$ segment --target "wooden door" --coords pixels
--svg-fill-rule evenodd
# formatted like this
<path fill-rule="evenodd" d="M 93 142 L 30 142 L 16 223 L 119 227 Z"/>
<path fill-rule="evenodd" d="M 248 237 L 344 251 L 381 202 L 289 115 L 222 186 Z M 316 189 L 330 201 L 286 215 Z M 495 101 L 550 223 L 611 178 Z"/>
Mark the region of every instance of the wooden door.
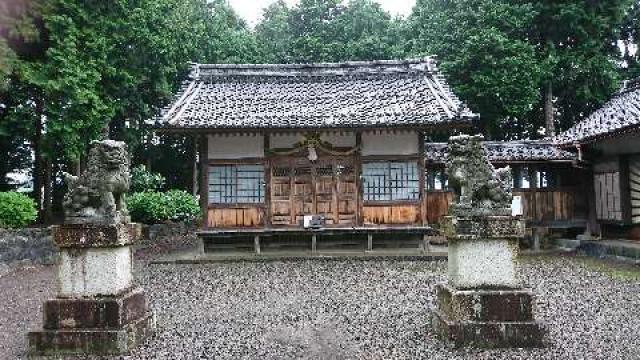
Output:
<path fill-rule="evenodd" d="M 357 198 L 358 194 L 356 183 L 356 176 L 352 158 L 331 158 L 327 157 L 311 162 L 305 158 L 301 158 L 274 160 L 272 164 L 271 191 L 272 224 L 276 226 L 281 225 L 301 225 L 304 215 L 324 215 L 327 226 L 338 225 L 354 225 L 356 221 Z"/>
<path fill-rule="evenodd" d="M 277 162 L 274 162 L 271 167 L 271 178 L 270 182 L 271 192 L 270 200 L 271 212 L 271 223 L 276 226 L 287 225 L 291 224 L 293 215 L 291 206 L 292 200 L 291 182 L 292 178 L 292 168 L 290 162 L 286 161 L 281 161 Z"/>
<path fill-rule="evenodd" d="M 314 214 L 324 216 L 327 225 L 333 225 L 337 223 L 335 214 L 337 214 L 336 207 L 336 174 L 334 161 L 329 160 L 323 160 L 312 163 L 313 175 L 315 205 Z"/>
<path fill-rule="evenodd" d="M 293 215 L 293 221 L 292 225 L 301 224 L 303 220 L 304 215 L 311 215 L 315 213 L 315 201 L 313 185 L 313 168 L 308 161 L 300 160 L 294 161 L 292 182 L 293 184 L 292 205 Z"/>
<path fill-rule="evenodd" d="M 336 177 L 337 185 L 336 183 L 337 220 L 337 224 L 348 226 L 352 226 L 356 224 L 357 220 L 358 189 L 356 179 L 357 175 L 355 169 L 355 163 L 353 158 L 341 158 L 336 160 L 335 165 Z"/>

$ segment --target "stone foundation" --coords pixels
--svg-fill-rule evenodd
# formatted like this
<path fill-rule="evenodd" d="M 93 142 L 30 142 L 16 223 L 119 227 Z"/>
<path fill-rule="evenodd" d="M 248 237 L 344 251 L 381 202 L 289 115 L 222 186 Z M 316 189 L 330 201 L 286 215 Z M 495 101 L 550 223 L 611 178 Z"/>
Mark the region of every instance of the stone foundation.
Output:
<path fill-rule="evenodd" d="M 440 337 L 449 342 L 455 347 L 471 346 L 485 348 L 528 347 L 542 347 L 545 332 L 544 327 L 541 323 L 534 321 L 534 299 L 532 293 L 526 290 L 457 290 L 445 284 L 440 284 L 436 286 L 437 305 L 432 318 L 432 325 L 434 330 Z"/>
<path fill-rule="evenodd" d="M 155 325 L 155 320 L 151 312 L 142 317 L 122 327 L 118 328 L 62 329 L 36 331 L 28 333 L 29 353 L 33 355 L 47 356 L 88 354 L 101 355 L 113 355 L 127 353 L 153 332 Z"/>
<path fill-rule="evenodd" d="M 91 354 L 95 355 L 122 354 L 129 351 L 155 330 L 155 319 L 149 308 L 143 291 L 139 288 L 133 288 L 132 261 L 131 246 L 141 233 L 138 224 L 97 225 L 93 224 L 66 224 L 55 228 L 54 240 L 61 250 L 61 262 L 58 268 L 58 297 L 45 302 L 43 330 L 28 333 L 29 352 L 34 355 Z"/>

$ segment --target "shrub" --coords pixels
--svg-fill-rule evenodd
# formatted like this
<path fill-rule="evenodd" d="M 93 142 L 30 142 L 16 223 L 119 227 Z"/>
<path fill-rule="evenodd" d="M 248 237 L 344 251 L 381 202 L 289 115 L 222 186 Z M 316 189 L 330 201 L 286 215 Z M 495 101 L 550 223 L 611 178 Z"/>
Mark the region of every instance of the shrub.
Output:
<path fill-rule="evenodd" d="M 198 203 L 192 195 L 184 191 L 178 190 L 171 190 L 167 192 L 138 192 L 130 195 L 127 199 L 127 205 L 133 221 L 149 224 L 159 223 L 169 221 L 192 221 L 196 219 L 200 216 L 200 208 Z"/>
<path fill-rule="evenodd" d="M 37 219 L 37 211 L 35 203 L 31 198 L 23 194 L 15 192 L 0 192 L 0 228 L 16 228 L 25 227 Z"/>
<path fill-rule="evenodd" d="M 134 167 L 131 171 L 131 180 L 130 191 L 131 193 L 144 192 L 154 192 L 163 190 L 166 183 L 166 180 L 161 174 L 148 171 L 143 165 Z"/>

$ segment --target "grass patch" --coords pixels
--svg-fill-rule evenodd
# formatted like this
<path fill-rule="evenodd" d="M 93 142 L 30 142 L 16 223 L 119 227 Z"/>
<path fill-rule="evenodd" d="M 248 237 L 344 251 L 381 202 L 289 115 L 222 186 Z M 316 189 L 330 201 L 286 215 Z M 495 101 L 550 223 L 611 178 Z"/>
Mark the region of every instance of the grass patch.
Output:
<path fill-rule="evenodd" d="M 622 263 L 604 259 L 597 259 L 590 257 L 576 257 L 575 260 L 577 262 L 587 269 L 601 273 L 615 279 L 631 281 L 640 281 L 640 266 Z"/>

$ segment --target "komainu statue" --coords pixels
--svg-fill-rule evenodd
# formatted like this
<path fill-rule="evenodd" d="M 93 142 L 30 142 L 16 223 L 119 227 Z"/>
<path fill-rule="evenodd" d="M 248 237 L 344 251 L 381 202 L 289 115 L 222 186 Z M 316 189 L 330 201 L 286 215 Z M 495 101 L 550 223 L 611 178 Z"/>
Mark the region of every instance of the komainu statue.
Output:
<path fill-rule="evenodd" d="M 65 173 L 64 177 L 68 188 L 63 204 L 65 215 L 65 223 L 85 223 L 108 224 L 128 223 L 130 219 L 125 202 L 125 197 L 130 185 L 129 158 L 126 143 L 112 140 L 92 141 L 88 158 L 87 169 L 78 177 Z"/>
<path fill-rule="evenodd" d="M 483 143 L 484 139 L 482 135 L 469 136 L 463 135 L 449 138 L 449 154 L 446 165 L 446 169 L 450 183 L 459 196 L 457 202 L 451 206 L 451 215 L 461 216 L 506 215 L 511 215 L 512 188 L 512 176 L 510 167 L 497 169 L 490 163 Z"/>

